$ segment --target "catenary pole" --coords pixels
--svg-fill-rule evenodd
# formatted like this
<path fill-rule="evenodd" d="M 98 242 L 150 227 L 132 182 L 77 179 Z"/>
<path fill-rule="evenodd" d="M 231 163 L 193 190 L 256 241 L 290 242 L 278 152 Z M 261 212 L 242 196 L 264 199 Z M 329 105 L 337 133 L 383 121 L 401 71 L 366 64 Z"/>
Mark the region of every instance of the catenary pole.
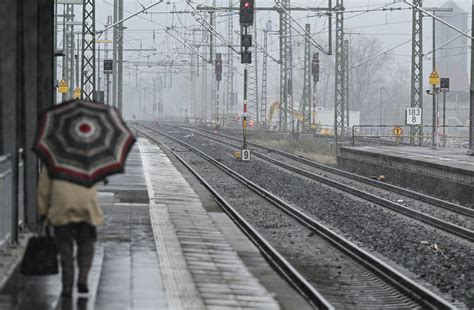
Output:
<path fill-rule="evenodd" d="M 473 41 L 474 35 L 474 15 L 472 15 L 474 12 L 474 4 L 472 5 L 471 14 L 472 29 L 471 32 L 471 56 L 470 89 L 470 111 L 469 134 L 469 150 L 468 154 L 474 157 L 474 49 L 474 39 Z"/>

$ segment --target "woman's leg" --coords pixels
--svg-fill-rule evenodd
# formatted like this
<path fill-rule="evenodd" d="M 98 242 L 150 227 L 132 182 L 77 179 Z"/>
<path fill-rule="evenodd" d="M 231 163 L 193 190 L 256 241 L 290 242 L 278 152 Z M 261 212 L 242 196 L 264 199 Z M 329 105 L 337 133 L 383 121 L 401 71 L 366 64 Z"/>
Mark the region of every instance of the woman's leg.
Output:
<path fill-rule="evenodd" d="M 94 244 L 96 240 L 96 227 L 84 222 L 79 224 L 78 228 L 77 243 L 78 247 L 77 256 L 77 260 L 79 268 L 78 287 L 81 292 L 87 292 L 87 284 L 88 274 L 91 268 L 94 252 Z"/>
<path fill-rule="evenodd" d="M 70 225 L 65 225 L 61 226 L 54 226 L 54 234 L 58 250 L 60 254 L 61 259 L 62 275 L 62 285 L 63 289 L 62 294 L 65 298 L 71 296 L 72 292 L 74 277 L 74 271 L 73 248 L 73 236 Z"/>

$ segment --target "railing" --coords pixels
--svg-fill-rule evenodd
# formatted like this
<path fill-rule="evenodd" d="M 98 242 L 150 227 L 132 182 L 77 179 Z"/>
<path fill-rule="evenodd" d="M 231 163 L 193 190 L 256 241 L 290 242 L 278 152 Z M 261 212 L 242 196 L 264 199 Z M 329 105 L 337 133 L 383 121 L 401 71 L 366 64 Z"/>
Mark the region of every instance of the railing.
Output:
<path fill-rule="evenodd" d="M 11 160 L 9 155 L 0 155 L 0 247 L 12 239 L 13 231 L 17 227 L 13 227 L 13 209 L 12 184 L 12 173 Z"/>
<path fill-rule="evenodd" d="M 402 125 L 354 125 L 352 128 L 352 146 L 355 146 L 356 139 L 361 138 L 357 141 L 362 141 L 368 143 L 377 143 L 396 145 L 409 145 L 411 136 L 410 126 Z M 460 148 L 465 147 L 468 142 L 468 126 L 456 125 L 458 126 L 445 126 L 439 126 L 438 134 L 437 138 L 439 147 L 451 147 Z M 423 126 L 425 134 L 422 137 L 422 145 L 426 145 L 428 146 L 432 144 L 432 126 L 428 125 Z M 417 145 L 419 143 L 419 136 L 414 136 Z M 398 128 L 402 129 L 397 132 L 394 128 Z"/>

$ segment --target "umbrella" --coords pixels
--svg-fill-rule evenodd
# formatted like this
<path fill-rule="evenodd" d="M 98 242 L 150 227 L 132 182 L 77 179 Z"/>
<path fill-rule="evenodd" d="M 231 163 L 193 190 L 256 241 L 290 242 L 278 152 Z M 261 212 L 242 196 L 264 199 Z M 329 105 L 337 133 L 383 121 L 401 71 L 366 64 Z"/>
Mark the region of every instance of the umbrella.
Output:
<path fill-rule="evenodd" d="M 135 141 L 134 136 L 124 123 L 118 111 L 114 108 L 110 108 L 102 104 L 78 100 L 58 104 L 44 113 L 33 146 L 33 151 L 45 162 L 51 177 L 69 181 L 85 186 L 90 187 L 110 175 L 123 172 L 126 157 Z"/>

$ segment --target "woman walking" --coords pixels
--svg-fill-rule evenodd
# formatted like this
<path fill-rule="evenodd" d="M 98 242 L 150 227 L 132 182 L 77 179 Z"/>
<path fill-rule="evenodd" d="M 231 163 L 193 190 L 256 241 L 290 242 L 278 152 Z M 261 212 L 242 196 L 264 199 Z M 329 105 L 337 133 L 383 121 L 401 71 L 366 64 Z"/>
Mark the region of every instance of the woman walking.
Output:
<path fill-rule="evenodd" d="M 88 293 L 88 274 L 91 267 L 94 253 L 94 244 L 96 240 L 96 226 L 103 222 L 102 212 L 98 204 L 97 193 L 96 187 L 87 187 L 63 180 L 50 178 L 47 169 L 43 168 L 39 181 L 37 194 L 38 206 L 38 211 L 41 219 L 54 227 L 54 235 L 61 259 L 62 273 L 62 296 L 68 298 L 72 296 L 74 281 L 74 242 L 77 246 L 77 263 L 79 271 L 77 282 L 78 293 Z"/>

